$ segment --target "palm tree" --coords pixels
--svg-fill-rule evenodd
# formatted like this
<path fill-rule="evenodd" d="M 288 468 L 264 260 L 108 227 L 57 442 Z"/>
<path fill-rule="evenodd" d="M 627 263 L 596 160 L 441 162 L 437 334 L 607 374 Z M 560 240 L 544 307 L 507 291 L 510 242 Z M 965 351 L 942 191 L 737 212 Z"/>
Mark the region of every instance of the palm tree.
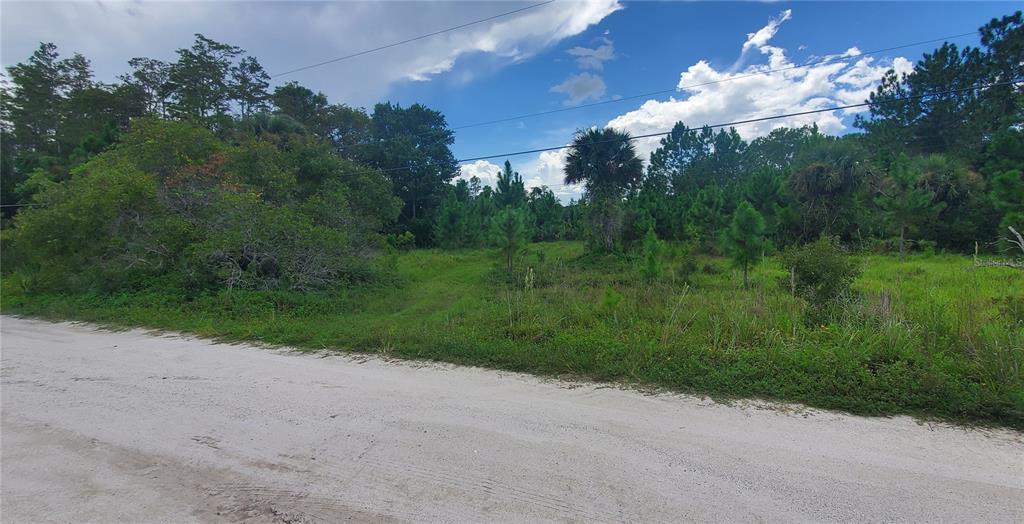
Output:
<path fill-rule="evenodd" d="M 613 251 L 621 226 L 621 202 L 627 191 L 637 188 L 643 173 L 643 163 L 637 155 L 629 134 L 609 128 L 595 129 L 577 132 L 566 160 L 564 183 L 569 184 L 584 183 L 585 198 L 589 201 L 593 226 L 603 250 Z"/>
<path fill-rule="evenodd" d="M 824 234 L 828 236 L 840 234 L 855 225 L 857 203 L 856 199 L 857 191 L 867 173 L 866 167 L 858 160 L 866 155 L 850 140 L 837 139 L 824 141 L 801 155 L 794 163 L 794 169 L 788 180 L 788 192 L 793 198 L 802 216 L 803 238 L 812 239 Z"/>

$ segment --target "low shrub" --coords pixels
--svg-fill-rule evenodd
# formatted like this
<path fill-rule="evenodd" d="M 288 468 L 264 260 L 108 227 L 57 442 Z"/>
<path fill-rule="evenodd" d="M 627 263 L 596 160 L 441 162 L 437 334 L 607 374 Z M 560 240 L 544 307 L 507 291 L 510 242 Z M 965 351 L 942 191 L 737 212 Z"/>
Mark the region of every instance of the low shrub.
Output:
<path fill-rule="evenodd" d="M 802 246 L 792 246 L 780 254 L 780 264 L 790 272 L 790 278 L 783 280 L 783 286 L 812 304 L 819 305 L 833 301 L 845 294 L 850 294 L 852 284 L 861 272 L 859 262 L 845 251 L 835 239 L 823 238 Z"/>
<path fill-rule="evenodd" d="M 834 322 L 842 316 L 844 309 L 843 303 L 854 303 L 858 300 L 851 286 L 860 273 L 860 265 L 855 258 L 847 254 L 837 240 L 823 237 L 810 244 L 791 247 L 780 254 L 780 264 L 790 272 L 789 277 L 783 279 L 782 285 L 792 293 L 804 299 L 807 303 L 805 319 L 808 323 L 817 325 Z"/>

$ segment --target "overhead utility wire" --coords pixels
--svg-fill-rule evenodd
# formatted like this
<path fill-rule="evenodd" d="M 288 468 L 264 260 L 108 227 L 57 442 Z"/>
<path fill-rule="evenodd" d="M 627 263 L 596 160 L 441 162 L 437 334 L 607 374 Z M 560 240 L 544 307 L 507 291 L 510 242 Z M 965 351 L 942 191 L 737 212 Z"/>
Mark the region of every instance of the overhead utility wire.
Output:
<path fill-rule="evenodd" d="M 791 117 L 870 106 L 874 102 L 864 102 L 819 109 L 767 116 L 705 126 L 700 127 L 717 128 L 733 126 Z M 1021 83 L 1021 78 L 1016 80 L 974 86 L 952 90 L 895 98 L 884 102 L 907 101 L 953 94 L 981 89 Z M 459 164 L 470 162 L 559 150 L 575 147 L 574 144 L 563 145 L 467 158 L 456 160 Z M 607 143 L 621 142 L 669 135 L 671 131 L 666 131 L 613 139 L 588 142 L 581 145 L 593 145 Z M 408 169 L 412 166 L 402 166 L 391 168 L 383 169 L 379 171 L 386 172 Z"/>
<path fill-rule="evenodd" d="M 722 79 L 668 89 L 626 96 L 615 99 L 596 102 L 509 117 L 450 127 L 451 131 L 485 126 L 527 118 L 542 116 L 631 100 L 672 93 L 682 90 L 723 83 L 735 80 L 813 66 L 846 61 L 866 56 L 942 41 L 965 37 L 976 33 L 972 32 L 963 33 L 874 50 L 851 56 L 834 56 L 802 64 L 789 66 L 729 77 Z M 370 144 L 353 144 L 345 147 L 362 147 Z M 385 142 L 393 139 L 386 139 Z"/>
<path fill-rule="evenodd" d="M 676 87 L 674 88 L 627 96 L 609 100 L 532 113 L 463 125 L 453 126 L 452 130 L 464 129 L 489 125 L 522 119 L 575 110 L 653 96 L 672 93 L 679 91 L 727 82 L 740 79 L 818 65 L 845 61 L 876 54 L 942 41 L 974 35 L 976 31 L 953 35 L 870 51 L 850 56 L 834 56 L 806 63 L 734 76 L 718 80 Z"/>
<path fill-rule="evenodd" d="M 871 105 L 872 101 L 820 109 L 782 114 L 704 126 L 700 127 L 716 128 L 740 125 L 796 116 L 841 110 Z M 1021 78 L 1009 81 L 973 86 L 965 88 L 905 97 L 894 98 L 885 102 L 906 101 L 953 94 L 980 89 L 1010 85 L 1021 83 Z M 575 147 L 573 144 L 491 155 L 456 160 L 457 164 L 476 161 L 542 152 L 560 150 Z M 622 142 L 668 135 L 672 131 L 667 131 L 620 138 L 588 142 L 582 145 L 593 145 L 607 143 Z M 7 204 L 0 207 L 42 207 L 46 204 Z M 380 172 L 390 172 L 412 168 L 411 165 L 393 168 L 381 169 Z M 547 187 L 564 186 L 573 184 L 556 184 Z"/>
<path fill-rule="evenodd" d="M 455 26 L 385 45 L 305 66 L 272 75 L 271 78 L 276 78 L 298 72 L 330 64 L 398 46 L 467 27 L 489 21 L 508 16 L 553 3 L 555 0 L 549 0 L 514 10 Z"/>

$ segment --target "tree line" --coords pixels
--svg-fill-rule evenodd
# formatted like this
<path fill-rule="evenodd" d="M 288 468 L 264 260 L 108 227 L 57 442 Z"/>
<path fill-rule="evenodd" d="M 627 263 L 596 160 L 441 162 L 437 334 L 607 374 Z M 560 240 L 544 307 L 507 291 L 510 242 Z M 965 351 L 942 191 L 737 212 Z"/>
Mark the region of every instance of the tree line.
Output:
<path fill-rule="evenodd" d="M 594 251 L 642 250 L 663 240 L 684 241 L 707 252 L 732 254 L 743 266 L 773 248 L 807 243 L 825 236 L 865 248 L 894 251 L 995 249 L 1008 228 L 1024 229 L 1024 136 L 1021 129 L 1024 92 L 1016 81 L 1024 78 L 1024 33 L 1020 11 L 990 22 L 980 29 L 981 46 L 962 48 L 948 43 L 923 56 L 908 75 L 890 71 L 870 98 L 869 113 L 856 118 L 857 132 L 834 138 L 813 127 L 781 128 L 748 142 L 734 129 L 693 128 L 679 121 L 644 166 L 627 134 L 610 128 L 579 131 L 567 156 L 564 182 L 584 186 L 582 198 L 563 204 L 549 187 L 528 188 L 508 161 L 491 188 L 477 179 L 455 181 L 459 168 L 450 148 L 455 136 L 442 113 L 421 105 L 376 104 L 370 111 L 328 101 L 326 96 L 294 82 L 274 87 L 259 61 L 238 48 L 199 35 L 170 62 L 141 57 L 130 59 L 128 71 L 111 84 L 94 80 L 89 60 L 77 53 L 63 59 L 54 44 L 43 43 L 27 60 L 8 68 L 0 103 L 0 189 L 5 227 L 13 225 L 5 266 L 13 260 L 52 286 L 114 286 L 117 281 L 175 280 L 175 286 L 315 289 L 350 279 L 369 278 L 377 252 L 407 245 L 447 247 L 499 246 L 509 267 L 529 240 L 583 239 Z"/>
<path fill-rule="evenodd" d="M 814 126 L 775 129 L 765 136 L 747 141 L 734 129 L 692 128 L 679 121 L 643 166 L 628 134 L 611 128 L 578 131 L 567 158 L 564 182 L 584 185 L 583 199 L 561 207 L 548 188 L 533 188 L 528 195 L 507 161 L 495 188 L 474 189 L 476 181 L 457 183 L 448 193 L 438 219 L 436 237 L 443 246 L 483 245 L 480 224 L 505 207 L 521 209 L 524 235 L 538 241 L 554 238 L 585 238 L 593 249 L 607 252 L 641 248 L 650 231 L 659 239 L 692 242 L 696 248 L 713 253 L 732 253 L 739 259 L 752 260 L 750 253 L 811 242 L 823 236 L 866 249 L 904 253 L 909 249 L 963 252 L 998 249 L 1009 228 L 1024 228 L 1024 135 L 1021 128 L 1024 91 L 1016 80 L 1024 80 L 1024 29 L 1020 12 L 992 21 L 980 29 L 982 47 L 959 48 L 948 42 L 919 60 L 911 72 L 899 76 L 891 69 L 871 96 L 868 114 L 856 117 L 855 126 L 862 131 L 838 137 L 825 135 Z"/>
<path fill-rule="evenodd" d="M 403 204 L 397 219 L 388 223 L 387 232 L 411 231 L 421 245 L 429 244 L 434 212 L 458 168 L 449 147 L 455 138 L 441 113 L 418 104 L 405 107 L 389 103 L 377 104 L 372 111 L 329 102 L 326 96 L 293 82 L 269 90 L 269 77 L 258 61 L 237 47 L 217 42 L 197 33 L 192 46 L 176 50 L 177 60 L 170 63 L 143 57 L 129 60 L 130 71 L 111 84 L 94 81 L 89 60 L 77 53 L 62 59 L 55 45 L 44 42 L 26 61 L 8 68 L 1 109 L 3 160 L 2 168 L 4 217 L 12 217 L 18 210 L 13 204 L 31 204 L 40 182 L 61 182 L 70 179 L 75 168 L 118 142 L 134 120 L 143 117 L 180 122 L 207 129 L 218 139 L 230 141 L 241 135 L 255 136 L 264 132 L 282 135 L 304 134 L 328 143 L 337 157 L 385 172 L 395 194 Z"/>

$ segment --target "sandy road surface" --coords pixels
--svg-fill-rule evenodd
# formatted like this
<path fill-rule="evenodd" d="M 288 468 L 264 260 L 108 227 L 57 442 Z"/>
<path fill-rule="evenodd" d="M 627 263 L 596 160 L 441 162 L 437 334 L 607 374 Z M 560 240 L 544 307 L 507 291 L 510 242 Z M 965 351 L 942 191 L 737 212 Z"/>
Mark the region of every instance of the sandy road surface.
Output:
<path fill-rule="evenodd" d="M 922 425 L 908 419 L 871 419 L 812 411 L 782 411 L 754 405 L 726 406 L 691 397 L 644 394 L 475 369 L 303 355 L 137 331 L 113 333 L 80 326 L 4 317 L 0 326 L 2 354 L 2 518 L 4 522 L 59 521 L 133 522 L 540 521 L 616 522 L 631 521 L 887 521 L 1024 522 L 1024 444 L 1019 433 Z"/>

